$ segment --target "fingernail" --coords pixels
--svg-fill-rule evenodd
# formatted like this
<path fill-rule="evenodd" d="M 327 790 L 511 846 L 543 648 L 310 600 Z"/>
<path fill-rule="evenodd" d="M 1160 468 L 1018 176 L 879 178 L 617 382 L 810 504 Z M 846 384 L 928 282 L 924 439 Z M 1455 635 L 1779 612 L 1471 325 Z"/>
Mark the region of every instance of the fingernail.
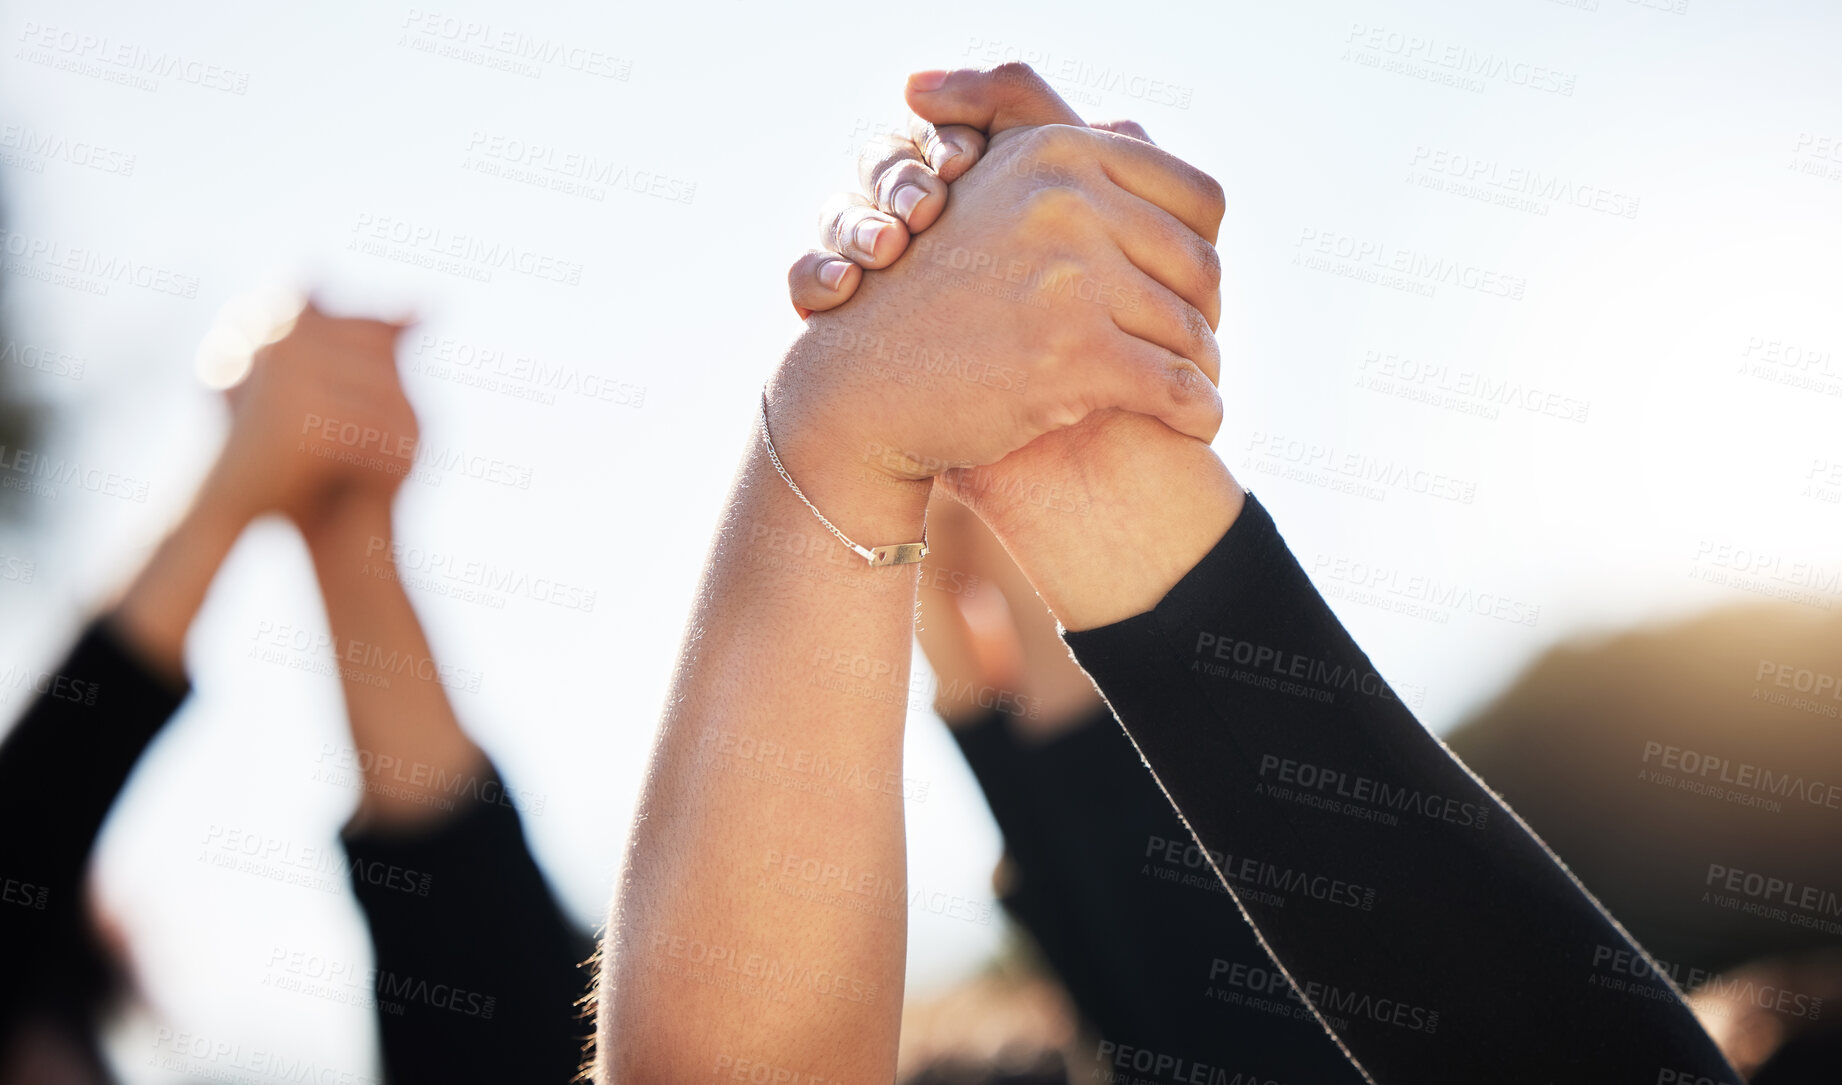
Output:
<path fill-rule="evenodd" d="M 887 227 L 886 223 L 873 219 L 865 219 L 856 228 L 853 235 L 854 245 L 867 257 L 874 258 L 876 243 Z"/>
<path fill-rule="evenodd" d="M 920 186 L 910 183 L 899 187 L 893 195 L 892 203 L 898 216 L 907 222 L 915 208 L 928 195 Z"/>
<path fill-rule="evenodd" d="M 928 151 L 928 162 L 931 169 L 937 174 L 943 171 L 945 165 L 960 154 L 960 148 L 943 140 L 936 139 Z"/>
<path fill-rule="evenodd" d="M 908 87 L 912 90 L 925 92 L 937 90 L 944 84 L 948 74 L 946 70 L 929 70 L 912 74 L 908 80 Z"/>
<path fill-rule="evenodd" d="M 851 265 L 847 261 L 839 260 L 832 260 L 824 263 L 819 270 L 818 277 L 822 285 L 829 290 L 837 290 L 845 274 Z"/>

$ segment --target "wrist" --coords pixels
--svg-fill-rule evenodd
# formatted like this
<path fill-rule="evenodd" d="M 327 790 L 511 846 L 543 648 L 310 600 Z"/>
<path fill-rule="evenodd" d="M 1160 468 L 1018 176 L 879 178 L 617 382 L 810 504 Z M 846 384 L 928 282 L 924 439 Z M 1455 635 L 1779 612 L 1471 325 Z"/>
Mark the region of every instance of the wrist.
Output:
<path fill-rule="evenodd" d="M 220 461 L 209 473 L 200 487 L 195 498 L 184 514 L 176 530 L 213 533 L 229 531 L 237 535 L 252 522 L 271 510 L 253 496 L 250 488 L 234 478 L 224 462 Z"/>
<path fill-rule="evenodd" d="M 334 554 L 386 562 L 392 560 L 393 516 L 391 495 L 357 488 L 341 491 L 328 497 L 312 514 L 297 525 L 310 552 L 317 561 Z"/>
<path fill-rule="evenodd" d="M 758 418 L 749 454 L 766 484 L 780 492 L 792 518 L 811 524 L 814 532 L 825 532 L 825 521 L 857 546 L 867 549 L 920 542 L 925 536 L 926 511 L 933 482 L 931 478 L 912 479 L 891 475 L 868 464 L 861 453 L 852 455 L 853 441 L 810 415 L 778 408 L 787 401 L 769 400 L 766 434 Z M 764 436 L 769 437 L 786 477 L 774 468 Z"/>
<path fill-rule="evenodd" d="M 902 461 L 893 462 L 860 424 L 861 414 L 840 396 L 821 394 L 831 383 L 807 372 L 795 361 L 802 348 L 796 346 L 765 392 L 765 429 L 781 467 L 820 514 L 858 546 L 869 548 L 921 541 L 933 481 L 932 477 L 904 470 Z M 761 419 L 757 419 L 751 453 L 795 505 L 804 505 L 775 470 L 765 442 Z M 823 531 L 811 509 L 802 510 Z"/>
<path fill-rule="evenodd" d="M 1112 412 L 1070 432 L 1062 454 L 1055 458 L 1056 481 L 1076 513 L 1028 500 L 977 499 L 974 506 L 1063 625 L 1070 630 L 1094 629 L 1151 610 L 1219 541 L 1241 512 L 1245 494 L 1211 447 L 1144 415 Z"/>

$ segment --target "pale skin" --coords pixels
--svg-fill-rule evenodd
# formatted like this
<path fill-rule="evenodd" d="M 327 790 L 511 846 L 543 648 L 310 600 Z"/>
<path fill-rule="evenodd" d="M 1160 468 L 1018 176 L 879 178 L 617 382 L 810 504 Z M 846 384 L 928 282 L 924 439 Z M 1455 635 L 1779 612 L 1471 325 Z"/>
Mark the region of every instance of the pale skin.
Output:
<path fill-rule="evenodd" d="M 756 431 L 748 442 L 691 615 L 607 931 L 599 1003 L 598 1080 L 642 1082 L 702 1081 L 740 1062 L 842 1082 L 893 1078 L 904 965 L 906 898 L 900 763 L 916 585 L 915 566 L 870 568 L 844 551 L 769 465 Z M 1199 445 L 1219 425 L 1218 362 L 1207 321 L 1217 309 L 1215 267 L 1199 259 L 1198 223 L 1211 235 L 1220 214 L 1220 186 L 1145 143 L 1068 126 L 1005 136 L 1010 99 L 1037 90 L 1001 72 L 918 75 L 917 93 L 998 103 L 980 119 L 1010 168 L 968 175 L 955 190 L 951 215 L 935 205 L 932 240 L 1026 270 L 1050 268 L 1076 279 L 1037 276 L 1025 305 L 1003 292 L 972 289 L 927 260 L 902 260 L 868 281 L 849 313 L 813 320 L 768 382 L 769 423 L 783 462 L 816 505 L 846 533 L 870 545 L 918 540 L 934 474 L 948 468 L 993 465 L 1038 437 L 1114 407 L 1152 413 Z M 1022 392 L 952 378 L 917 391 L 865 368 L 865 359 L 899 365 L 918 346 L 1015 370 Z M 1136 304 L 1102 305 L 1059 287 L 1090 282 Z M 826 787 L 812 787 L 817 763 L 853 770 Z M 884 233 L 868 240 L 870 254 L 882 253 Z"/>
<path fill-rule="evenodd" d="M 1240 513 L 1245 493 L 1207 443 L 1142 414 L 1109 409 L 1039 438 L 991 466 L 943 472 L 941 489 L 971 508 L 994 533 L 1064 628 L 1093 629 L 1150 610 L 1220 539 Z M 908 101 L 916 117 L 911 140 L 887 139 L 866 148 L 862 178 L 866 195 L 829 202 L 824 232 L 827 238 L 849 237 L 866 216 L 883 225 L 874 257 L 849 244 L 811 252 L 796 262 L 788 275 L 793 304 L 802 315 L 839 308 L 866 282 L 861 271 L 840 273 L 834 265 L 882 268 L 908 247 L 909 237 L 932 225 L 949 183 L 975 164 L 986 150 L 985 128 L 996 125 L 1082 125 L 1081 119 L 1047 87 L 1019 74 L 1008 80 L 1013 93 L 999 100 L 968 80 L 965 93 L 954 93 L 956 83 L 933 93 L 909 90 Z M 1057 506 L 1009 497 L 1027 491 L 1018 481 L 1054 489 Z M 1123 121 L 1094 126 L 1128 138 L 1150 141 L 1139 124 Z M 926 199 L 897 199 L 904 184 L 921 188 Z M 1197 305 L 1215 326 L 1220 306 Z M 911 219 L 900 212 L 904 205 L 918 210 Z"/>

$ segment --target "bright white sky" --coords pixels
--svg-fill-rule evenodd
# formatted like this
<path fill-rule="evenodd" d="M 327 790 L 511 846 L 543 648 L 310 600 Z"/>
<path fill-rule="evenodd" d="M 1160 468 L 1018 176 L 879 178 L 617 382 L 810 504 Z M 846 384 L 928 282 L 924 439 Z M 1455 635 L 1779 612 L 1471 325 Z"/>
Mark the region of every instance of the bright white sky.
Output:
<path fill-rule="evenodd" d="M 512 597 L 501 610 L 417 593 L 440 657 L 483 676 L 456 707 L 518 787 L 544 800 L 526 828 L 556 885 L 583 924 L 600 919 L 683 616 L 761 381 L 798 325 L 785 300 L 784 266 L 811 242 L 820 201 L 854 182 L 849 152 L 872 128 L 901 119 L 900 82 L 909 69 L 1031 58 L 1091 117 L 1131 117 L 1226 185 L 1223 456 L 1266 503 L 1366 649 L 1442 731 L 1558 638 L 1758 596 L 1697 577 L 1765 557 L 1747 585 L 1837 600 L 1837 491 L 1804 492 L 1841 457 L 1842 17 L 1827 3 L 1646 0 L 1153 5 L 937 3 L 919 9 L 837 4 L 281 5 L 7 2 L 0 169 L 9 233 L 4 282 L 16 341 L 82 359 L 81 380 L 1 361 L 15 387 L 57 403 L 60 426 L 43 450 L 148 483 L 145 504 L 73 488 L 39 500 L 29 534 L 0 534 L 0 558 L 32 563 L 32 583 L 1 579 L 0 660 L 49 666 L 101 590 L 131 569 L 183 501 L 223 430 L 220 412 L 193 375 L 194 348 L 225 301 L 265 283 L 321 282 L 335 307 L 414 308 L 436 340 L 525 355 L 645 389 L 640 407 L 562 396 L 548 405 L 459 384 L 404 363 L 427 443 L 529 468 L 528 490 L 453 475 L 405 489 L 403 541 L 596 591 L 592 614 Z M 341 1072 L 375 1076 L 369 1011 L 271 987 L 277 947 L 363 968 L 369 952 L 350 896 L 219 871 L 200 859 L 214 830 L 262 834 L 303 848 L 329 845 L 351 797 L 313 775 L 343 726 L 332 680 L 248 658 L 258 629 L 322 627 L 303 552 L 290 532 L 271 524 L 244 540 L 191 641 L 196 698 L 145 763 L 102 842 L 100 891 L 134 943 L 149 999 L 114 1044 L 126 1078 L 168 1080 L 150 1058 L 160 1027 L 313 1057 Z M 940 725 L 921 710 L 911 715 L 908 774 L 930 781 L 928 801 L 909 806 L 912 882 L 985 899 L 998 838 Z M 354 251 L 355 226 L 386 221 L 517 246 L 580 271 L 574 286 L 500 270 L 483 283 Z M 35 279 L 17 248 L 42 242 L 122 257 L 197 280 L 195 300 L 116 283 L 103 295 Z M 589 72 L 551 63 L 524 75 L 455 58 L 444 17 L 594 53 Z M 587 199 L 490 174 L 501 140 L 589 157 L 626 179 Z M 925 914 L 912 921 L 911 987 L 932 989 L 977 965 L 998 932 Z M 1430 603 L 1431 619 L 1348 597 L 1377 568 L 1388 585 L 1428 576 L 1534 625 Z M 128 86 L 104 77 L 120 48 L 207 65 Z M 1432 297 L 1350 276 L 1378 262 L 1434 271 Z M 1403 376 L 1431 371 L 1445 407 L 1405 398 Z M 1384 475 L 1352 494 L 1339 467 Z M 1521 399 L 1478 414 L 1505 384 Z"/>

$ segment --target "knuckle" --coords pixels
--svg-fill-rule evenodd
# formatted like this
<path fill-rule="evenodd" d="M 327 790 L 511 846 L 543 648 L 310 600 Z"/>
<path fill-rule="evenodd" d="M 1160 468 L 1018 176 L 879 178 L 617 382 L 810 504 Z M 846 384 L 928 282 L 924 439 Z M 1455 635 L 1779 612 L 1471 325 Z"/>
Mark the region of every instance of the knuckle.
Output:
<path fill-rule="evenodd" d="M 1223 270 L 1219 249 L 1198 235 L 1190 234 L 1194 254 L 1194 261 L 1198 271 L 1202 287 L 1209 292 L 1218 291 L 1222 280 Z"/>
<path fill-rule="evenodd" d="M 985 74 L 989 79 L 1013 93 L 1029 93 L 1044 89 L 1047 85 L 1039 74 L 1026 62 L 1019 60 L 1012 60 L 999 63 L 985 70 Z"/>
<path fill-rule="evenodd" d="M 797 297 L 808 290 L 822 256 L 817 253 L 808 253 L 796 259 L 788 268 L 787 277 L 789 292 Z"/>
<path fill-rule="evenodd" d="M 861 210 L 855 207 L 844 207 L 834 212 L 825 223 L 824 240 L 828 248 L 835 252 L 844 253 L 850 241 L 857 221 L 861 216 Z"/>
<path fill-rule="evenodd" d="M 1079 408 L 1059 397 L 1037 399 L 1024 409 L 1024 422 L 1032 434 L 1043 434 L 1072 425 L 1081 417 Z"/>
<path fill-rule="evenodd" d="M 1047 185 L 1033 191 L 1024 201 L 1019 218 L 1024 227 L 1063 227 L 1079 218 L 1090 208 L 1086 195 L 1076 188 L 1066 185 Z"/>
<path fill-rule="evenodd" d="M 1213 341 L 1213 336 L 1204 315 L 1197 308 L 1183 303 L 1180 307 L 1180 316 L 1186 337 L 1199 351 L 1206 354 Z"/>
<path fill-rule="evenodd" d="M 1088 150 L 1093 136 L 1089 129 L 1067 124 L 1040 125 L 1035 131 L 1039 146 L 1049 153 L 1083 153 Z"/>
<path fill-rule="evenodd" d="M 876 178 L 874 195 L 878 205 L 885 208 L 890 206 L 895 192 L 904 185 L 912 184 L 918 186 L 925 192 L 933 190 L 930 181 L 932 175 L 918 163 L 910 159 L 906 159 L 881 172 Z"/>
<path fill-rule="evenodd" d="M 859 150 L 858 165 L 860 180 L 870 182 L 885 172 L 912 158 L 912 147 L 905 142 L 899 143 L 888 137 L 876 137 L 865 143 Z"/>
<path fill-rule="evenodd" d="M 1225 191 L 1221 183 L 1208 174 L 1197 171 L 1195 186 L 1203 203 L 1207 217 L 1212 224 L 1218 226 L 1224 217 L 1226 208 L 1225 199 Z"/>

